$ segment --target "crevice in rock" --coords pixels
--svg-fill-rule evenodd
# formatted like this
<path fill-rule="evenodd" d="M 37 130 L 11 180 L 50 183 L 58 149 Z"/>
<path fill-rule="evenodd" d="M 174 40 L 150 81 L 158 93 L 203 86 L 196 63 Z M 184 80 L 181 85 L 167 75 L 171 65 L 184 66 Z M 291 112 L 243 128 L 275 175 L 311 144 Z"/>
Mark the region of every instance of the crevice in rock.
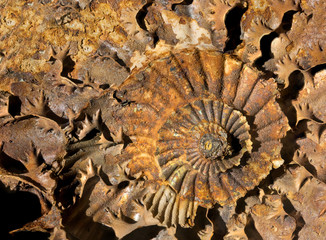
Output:
<path fill-rule="evenodd" d="M 75 191 L 77 187 L 80 183 L 76 180 L 76 175 L 78 174 L 74 171 L 70 171 L 70 169 L 69 168 L 68 172 L 61 172 L 59 177 L 57 180 L 57 186 L 54 192 L 54 197 L 57 203 L 60 203 L 63 209 L 68 208 L 68 207 L 73 205 L 74 201 L 75 193 Z"/>
<path fill-rule="evenodd" d="M 229 10 L 225 17 L 225 24 L 227 31 L 227 35 L 228 39 L 225 46 L 224 51 L 225 52 L 231 51 L 237 48 L 238 45 L 241 44 L 242 40 L 240 39 L 241 31 L 241 24 L 240 26 L 242 15 L 246 12 L 247 8 L 239 4 Z"/>
<path fill-rule="evenodd" d="M 136 20 L 140 28 L 141 28 L 146 31 L 148 31 L 148 30 L 145 23 L 145 18 L 148 12 L 147 8 L 148 9 L 153 3 L 153 0 L 149 0 L 138 12 L 136 15 Z"/>
<path fill-rule="evenodd" d="M 314 77 L 316 73 L 323 70 L 326 70 L 326 63 L 322 64 L 320 64 L 313 67 L 308 71 L 311 73 Z"/>
<path fill-rule="evenodd" d="M 109 89 L 110 87 L 110 85 L 108 84 L 102 84 L 98 86 L 100 87 L 98 88 L 101 88 L 103 90 Z"/>
<path fill-rule="evenodd" d="M 129 73 L 130 71 L 130 69 L 127 65 L 124 60 L 119 57 L 117 53 L 116 53 L 112 56 L 113 60 L 114 60 L 121 66 L 125 68 Z"/>
<path fill-rule="evenodd" d="M 252 216 L 249 213 L 248 218 L 248 222 L 244 230 L 245 230 L 245 232 L 248 238 L 248 240 L 263 240 L 262 236 L 260 235 L 255 226 L 254 223 Z"/>
<path fill-rule="evenodd" d="M 245 202 L 247 198 L 252 197 L 250 196 L 255 196 L 259 195 L 259 191 L 258 187 L 257 187 L 253 189 L 248 191 L 245 196 L 242 196 L 244 197 L 238 199 L 236 205 L 235 211 L 237 214 L 241 214 L 241 213 L 245 212 L 246 202 Z"/>
<path fill-rule="evenodd" d="M 123 100 L 124 94 L 126 94 L 126 92 L 121 92 L 115 91 L 113 95 L 113 98 L 117 100 L 117 102 L 121 104 L 121 106 L 127 106 L 131 104 L 132 103 L 134 103 L 134 101 L 127 100 Z"/>
<path fill-rule="evenodd" d="M 250 137 L 251 135 L 251 140 L 253 144 L 252 145 L 252 150 L 253 152 L 258 151 L 258 150 L 261 146 L 261 142 L 257 140 L 258 136 L 258 132 L 256 130 L 258 125 L 254 124 L 255 119 L 254 116 L 246 116 L 246 118 L 250 127 L 249 131 Z"/>
<path fill-rule="evenodd" d="M 280 26 L 269 34 L 265 35 L 261 38 L 260 43 L 261 56 L 257 59 L 256 60 L 255 59 L 254 66 L 261 71 L 266 73 L 272 77 L 273 73 L 269 71 L 264 68 L 264 64 L 269 60 L 274 57 L 273 53 L 271 51 L 271 44 L 274 39 L 278 37 L 281 33 L 285 33 L 289 31 L 292 28 L 293 16 L 297 11 L 292 10 L 287 12 L 283 15 L 283 17 Z"/>
<path fill-rule="evenodd" d="M 264 63 L 273 57 L 273 55 L 271 51 L 271 44 L 273 40 L 279 36 L 275 31 L 274 31 L 270 33 L 266 35 L 265 35 L 261 38 L 260 43 L 261 57 L 255 60 L 254 65 L 255 67 L 261 71 L 266 71 L 264 67 L 263 68 Z"/>
<path fill-rule="evenodd" d="M 296 113 L 295 109 L 292 104 L 292 100 L 296 99 L 297 98 L 300 91 L 304 86 L 305 78 L 301 71 L 297 70 L 292 72 L 289 76 L 289 86 L 281 91 L 281 95 L 279 99 L 277 99 L 278 102 L 281 108 L 281 109 L 287 117 L 289 121 L 289 125 L 293 128 L 296 124 Z"/>
<path fill-rule="evenodd" d="M 153 39 L 153 43 L 154 49 L 157 43 L 158 43 L 159 39 L 157 32 L 156 30 L 152 35 Z"/>
<path fill-rule="evenodd" d="M 292 100 L 297 98 L 300 91 L 304 85 L 304 76 L 299 69 L 290 74 L 289 79 L 289 86 L 285 89 L 281 90 L 280 98 L 277 101 L 282 111 L 286 116 L 288 120 L 290 126 L 293 130 L 288 131 L 285 137 L 281 141 L 283 146 L 281 152 L 281 156 L 285 161 L 286 164 L 292 161 L 295 151 L 300 147 L 296 143 L 297 136 L 298 134 L 296 124 L 296 111 L 292 104 Z"/>
<path fill-rule="evenodd" d="M 294 207 L 289 199 L 284 195 L 282 195 L 282 199 L 281 199 L 283 204 L 283 208 L 285 212 L 296 220 L 296 228 L 292 235 L 292 239 L 294 240 L 298 240 L 299 238 L 298 234 L 305 224 L 305 222 L 303 218 L 300 213 Z"/>
<path fill-rule="evenodd" d="M 210 209 L 208 213 L 208 218 L 212 221 L 214 229 L 214 233 L 212 237 L 212 240 L 215 239 L 223 239 L 223 238 L 227 233 L 227 229 L 226 224 L 221 216 L 220 212 L 217 209 L 217 207 L 213 207 L 215 208 Z"/>
<path fill-rule="evenodd" d="M 118 56 L 117 47 L 110 42 L 108 41 L 103 41 L 97 50 L 96 55 L 97 55 L 104 58 L 102 59 L 108 58 L 112 59 L 117 62 L 120 66 L 124 68 L 129 72 L 130 72 L 130 68 L 128 67 L 126 63 L 122 58 Z"/>
<path fill-rule="evenodd" d="M 194 234 L 194 230 L 191 228 L 183 228 L 179 226 L 178 227 L 176 231 L 176 234 L 175 235 L 178 240 L 180 239 L 181 240 L 185 239 L 190 240 L 200 240 L 199 236 L 195 233 Z"/>
<path fill-rule="evenodd" d="M 34 220 L 41 216 L 41 207 L 39 199 L 36 195 L 28 192 L 18 191 L 20 192 L 11 191 L 7 188 L 0 182 L 0 206 L 2 225 L 0 229 L 0 239 L 27 239 L 22 237 L 27 232 L 20 232 L 14 233 L 10 236 L 5 234 L 16 229 L 23 227 L 25 224 Z M 35 235 L 29 234 L 33 237 Z"/>
<path fill-rule="evenodd" d="M 280 177 L 284 174 L 286 169 L 285 168 L 284 163 L 282 166 L 276 169 L 272 169 L 267 177 L 261 181 L 258 187 L 258 188 L 263 189 L 265 194 L 273 194 L 273 190 L 270 189 L 270 185 L 273 184 L 276 179 Z"/>
<path fill-rule="evenodd" d="M 123 181 L 118 184 L 118 189 L 120 190 L 124 189 L 129 186 L 130 182 L 128 181 Z"/>
<path fill-rule="evenodd" d="M 145 227 L 139 228 L 130 233 L 121 239 L 122 240 L 133 240 L 137 239 L 150 240 L 156 237 L 160 231 L 164 229 L 164 227 L 156 226 L 147 226 Z"/>
<path fill-rule="evenodd" d="M 291 10 L 287 12 L 283 15 L 283 16 L 281 24 L 279 28 L 275 30 L 279 33 L 284 33 L 289 31 L 292 27 L 293 19 L 293 15 L 298 12 L 297 11 Z"/>
<path fill-rule="evenodd" d="M 283 146 L 281 152 L 281 156 L 285 163 L 286 164 L 290 163 L 293 159 L 294 154 L 295 152 L 299 147 L 300 146 L 296 144 L 297 135 L 295 132 L 291 130 L 292 131 L 288 131 L 286 135 L 281 141 L 281 142 Z"/>
<path fill-rule="evenodd" d="M 9 96 L 8 112 L 14 117 L 18 115 L 20 115 L 21 109 L 21 105 L 22 103 L 18 96 L 11 96 L 13 95 Z"/>
<path fill-rule="evenodd" d="M 9 156 L 4 152 L 1 149 L 0 151 L 0 167 L 5 169 L 10 172 L 12 172 L 18 174 L 26 173 L 28 172 L 25 166 L 19 161 L 14 159 Z"/>
<path fill-rule="evenodd" d="M 76 64 L 75 63 L 70 56 L 66 56 L 62 61 L 62 69 L 61 76 L 65 77 L 70 79 L 69 74 L 73 71 Z"/>
<path fill-rule="evenodd" d="M 180 5 L 189 5 L 193 3 L 193 0 L 183 0 L 185 1 L 180 2 L 182 3 L 172 4 L 172 7 L 171 7 L 173 11 L 175 11 L 177 6 Z"/>
<path fill-rule="evenodd" d="M 113 94 L 113 98 L 116 99 L 118 103 L 122 103 L 123 101 L 118 91 L 116 89 Z"/>
<path fill-rule="evenodd" d="M 28 239 L 39 240 L 44 240 L 49 239 L 50 235 L 50 233 L 40 232 L 36 232 L 20 231 L 22 232 L 17 232 L 13 234 L 10 234 L 12 235 L 7 237 L 9 238 L 5 238 L 3 239 L 14 240 L 24 240 Z M 1 234 L 0 236 L 1 238 Z"/>

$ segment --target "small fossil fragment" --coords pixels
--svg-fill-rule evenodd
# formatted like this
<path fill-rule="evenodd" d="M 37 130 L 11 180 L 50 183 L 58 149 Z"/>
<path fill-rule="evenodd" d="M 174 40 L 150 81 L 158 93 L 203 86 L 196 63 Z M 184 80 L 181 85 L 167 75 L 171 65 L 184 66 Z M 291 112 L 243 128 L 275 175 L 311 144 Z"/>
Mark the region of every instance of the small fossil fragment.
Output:
<path fill-rule="evenodd" d="M 251 210 L 251 215 L 255 223 L 255 227 L 262 237 L 267 239 L 292 239 L 292 235 L 296 228 L 296 223 L 295 219 L 286 212 L 285 212 L 281 196 L 277 195 L 265 195 L 263 199 L 263 204 L 255 204 L 254 206 L 250 206 Z"/>
<path fill-rule="evenodd" d="M 310 172 L 321 181 L 326 182 L 325 154 L 326 152 L 326 108 L 325 106 L 326 96 L 324 92 L 326 88 L 326 70 L 321 71 L 316 73 L 313 82 L 307 82 L 304 89 L 300 93 L 297 99 L 293 102 L 297 115 L 297 122 L 299 127 L 305 125 L 304 137 L 296 140 L 300 147 L 297 151 L 293 161 L 295 161 L 306 168 Z"/>
<path fill-rule="evenodd" d="M 292 207 L 291 215 L 296 217 L 297 226 L 300 230 L 298 234 L 299 239 L 323 239 L 326 228 L 325 222 L 326 214 L 326 184 L 313 177 L 304 167 L 292 165 L 289 168 L 283 176 L 276 180 L 272 187 L 277 190 L 282 194 L 286 195 L 289 201 L 288 205 Z"/>

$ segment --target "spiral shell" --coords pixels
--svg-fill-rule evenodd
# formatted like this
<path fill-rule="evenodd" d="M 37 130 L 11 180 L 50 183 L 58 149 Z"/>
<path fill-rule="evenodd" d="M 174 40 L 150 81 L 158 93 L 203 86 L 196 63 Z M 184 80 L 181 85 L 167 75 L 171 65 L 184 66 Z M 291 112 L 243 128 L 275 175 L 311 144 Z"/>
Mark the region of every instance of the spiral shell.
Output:
<path fill-rule="evenodd" d="M 170 53 L 160 59 L 152 61 L 148 66 L 133 73 L 116 92 L 116 96 L 124 103 L 113 115 L 121 123 L 125 132 L 133 141 L 119 158 L 121 162 L 125 162 L 130 175 L 161 183 L 156 193 L 148 194 L 143 199 L 144 204 L 161 222 L 169 226 L 192 226 L 198 206 L 209 208 L 217 203 L 221 205 L 233 203 L 251 189 L 258 185 L 261 180 L 267 176 L 272 167 L 278 167 L 283 163 L 280 154 L 281 145 L 280 140 L 286 133 L 289 127 L 285 116 L 276 102 L 277 86 L 273 79 L 264 80 L 260 78 L 259 72 L 241 62 L 234 56 L 207 49 L 193 48 Z"/>

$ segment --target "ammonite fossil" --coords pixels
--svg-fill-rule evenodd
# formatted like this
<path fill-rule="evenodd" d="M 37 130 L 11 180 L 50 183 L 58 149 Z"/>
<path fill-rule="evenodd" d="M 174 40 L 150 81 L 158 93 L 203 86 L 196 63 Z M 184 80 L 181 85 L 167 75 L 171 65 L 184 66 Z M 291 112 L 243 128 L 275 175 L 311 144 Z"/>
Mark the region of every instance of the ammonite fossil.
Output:
<path fill-rule="evenodd" d="M 326 225 L 326 93 L 326 1 L 304 0 L 115 0 L 108 1 L 71 0 L 31 1 L 0 1 L 0 203 L 1 220 L 0 239 L 157 239 L 202 239 L 283 239 L 325 239 Z"/>
<path fill-rule="evenodd" d="M 209 49 L 190 48 L 171 52 L 159 59 L 153 61 L 143 68 L 134 72 L 116 92 L 116 97 L 121 101 L 121 106 L 114 114 L 115 119 L 122 124 L 124 131 L 133 141 L 119 158 L 120 164 L 125 163 L 127 172 L 136 178 L 159 183 L 156 192 L 147 194 L 142 201 L 157 219 L 169 226 L 192 226 L 198 206 L 209 208 L 216 204 L 224 205 L 233 203 L 248 191 L 258 185 L 261 180 L 267 176 L 271 169 L 279 167 L 283 162 L 280 155 L 281 146 L 280 139 L 285 136 L 288 129 L 287 120 L 276 101 L 277 86 L 273 79 L 262 79 L 258 71 L 243 63 L 234 56 Z"/>

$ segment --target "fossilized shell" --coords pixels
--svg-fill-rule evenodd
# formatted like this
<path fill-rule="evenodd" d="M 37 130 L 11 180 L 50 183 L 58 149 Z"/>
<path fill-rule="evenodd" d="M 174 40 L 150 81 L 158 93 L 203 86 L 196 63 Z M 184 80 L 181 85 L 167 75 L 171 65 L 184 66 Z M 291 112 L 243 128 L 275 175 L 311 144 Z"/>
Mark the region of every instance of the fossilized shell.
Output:
<path fill-rule="evenodd" d="M 278 168 L 282 162 L 280 155 L 281 139 L 288 129 L 286 117 L 281 111 L 275 99 L 277 93 L 276 84 L 273 79 L 264 80 L 259 77 L 259 73 L 235 58 L 234 56 L 207 49 L 190 48 L 172 52 L 167 56 L 149 63 L 147 67 L 133 73 L 116 92 L 116 96 L 123 104 L 114 114 L 115 119 L 123 126 L 124 131 L 133 141 L 119 158 L 121 163 L 127 162 L 126 169 L 131 176 L 162 182 L 156 193 L 146 195 L 143 200 L 148 209 L 163 223 L 169 226 L 173 225 L 192 226 L 198 206 L 211 207 L 217 203 L 221 205 L 233 203 L 267 176 L 272 167 Z"/>
<path fill-rule="evenodd" d="M 93 164 L 91 159 L 84 160 L 85 171 L 79 170 L 79 181 L 81 185 L 76 191 L 80 193 L 80 197 L 69 211 L 67 217 L 63 223 L 67 227 L 69 232 L 75 237 L 79 239 L 113 239 L 108 234 L 112 234 L 112 230 L 103 226 L 108 226 L 113 228 L 116 235 L 119 239 L 140 227 L 148 225 L 155 225 L 160 224 L 158 220 L 153 218 L 150 212 L 146 211 L 143 206 L 139 203 L 138 199 L 146 192 L 151 191 L 151 186 L 147 187 L 149 183 L 142 181 L 135 181 L 125 180 L 116 185 L 111 185 L 107 175 L 102 170 L 100 167 Z M 88 225 L 90 229 L 86 228 L 83 227 Z"/>
<path fill-rule="evenodd" d="M 326 70 L 323 70 L 316 73 L 313 79 L 313 85 L 311 82 L 307 82 L 304 88 L 300 93 L 297 99 L 293 102 L 297 115 L 297 121 L 299 128 L 301 124 L 306 122 L 305 137 L 297 140 L 297 144 L 301 147 L 297 151 L 294 157 L 294 161 L 303 166 L 312 174 L 321 181 L 326 182 L 325 156 L 326 150 L 326 109 L 325 105 L 326 97 L 324 93 L 326 88 Z"/>
<path fill-rule="evenodd" d="M 277 195 L 265 195 L 263 198 L 264 203 L 261 203 L 252 201 L 249 197 L 246 202 L 248 206 L 246 207 L 250 208 L 252 218 L 254 219 L 256 229 L 262 237 L 264 239 L 268 238 L 273 239 L 293 239 L 293 233 L 296 228 L 296 222 L 294 218 L 285 211 L 283 204 L 281 200 L 281 196 Z M 275 231 L 275 229 L 280 229 L 279 231 Z"/>
<path fill-rule="evenodd" d="M 2 148 L 3 152 L 12 158 L 21 161 L 28 162 L 27 160 L 30 153 L 34 151 L 34 147 L 41 152 L 40 153 L 48 165 L 52 165 L 57 160 L 61 160 L 65 153 L 65 145 L 67 141 L 65 137 L 64 133 L 57 123 L 47 118 L 29 115 L 31 116 L 24 116 L 6 124 L 0 129 L 0 138 L 3 145 Z"/>
<path fill-rule="evenodd" d="M 283 194 L 288 198 L 287 201 L 289 201 L 294 210 L 293 213 L 297 214 L 300 213 L 300 221 L 304 223 L 302 228 L 298 234 L 299 239 L 322 239 L 326 230 L 325 217 L 326 219 L 326 184 L 313 177 L 312 179 L 311 175 L 304 167 L 292 165 L 289 168 L 283 176 L 276 180 L 272 187 L 274 189 Z"/>

